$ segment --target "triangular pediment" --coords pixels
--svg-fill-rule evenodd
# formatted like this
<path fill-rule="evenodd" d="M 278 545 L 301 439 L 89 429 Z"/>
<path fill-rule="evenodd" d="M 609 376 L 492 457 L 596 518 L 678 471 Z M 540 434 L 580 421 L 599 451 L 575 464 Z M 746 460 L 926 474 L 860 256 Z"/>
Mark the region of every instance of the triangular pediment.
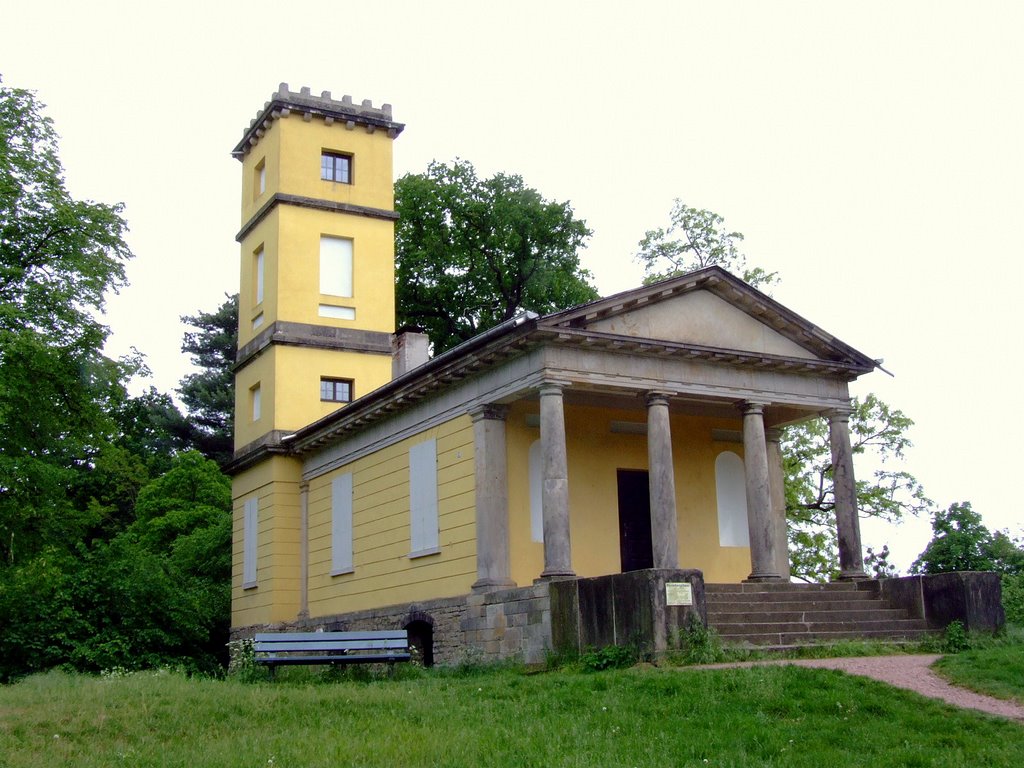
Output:
<path fill-rule="evenodd" d="M 590 330 L 625 336 L 706 346 L 747 352 L 804 358 L 817 358 L 814 354 L 769 326 L 707 290 L 699 290 L 595 320 L 585 326 Z"/>
<path fill-rule="evenodd" d="M 543 318 L 541 323 L 550 327 L 570 328 L 577 332 L 649 342 L 664 342 L 748 354 L 813 361 L 839 362 L 867 370 L 874 368 L 874 361 L 719 267 L 710 267 L 622 293 Z"/>

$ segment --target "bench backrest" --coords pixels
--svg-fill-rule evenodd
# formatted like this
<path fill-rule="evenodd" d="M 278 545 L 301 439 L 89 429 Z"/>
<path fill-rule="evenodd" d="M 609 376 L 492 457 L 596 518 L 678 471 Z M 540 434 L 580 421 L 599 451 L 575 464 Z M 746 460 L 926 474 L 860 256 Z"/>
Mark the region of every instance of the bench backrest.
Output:
<path fill-rule="evenodd" d="M 408 650 L 408 630 L 385 630 L 387 631 L 345 632 L 295 632 L 257 633 L 254 638 L 254 652 L 259 653 L 325 651 L 379 651 Z"/>

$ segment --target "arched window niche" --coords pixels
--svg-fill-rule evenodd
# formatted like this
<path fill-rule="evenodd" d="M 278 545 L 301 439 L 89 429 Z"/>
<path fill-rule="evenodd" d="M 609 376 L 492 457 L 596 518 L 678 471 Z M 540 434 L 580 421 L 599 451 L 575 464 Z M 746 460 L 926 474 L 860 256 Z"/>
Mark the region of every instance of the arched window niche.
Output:
<path fill-rule="evenodd" d="M 743 460 L 733 451 L 724 451 L 718 455 L 715 461 L 715 472 L 717 507 L 720 547 L 749 547 L 749 533 L 747 512 L 745 470 Z"/>

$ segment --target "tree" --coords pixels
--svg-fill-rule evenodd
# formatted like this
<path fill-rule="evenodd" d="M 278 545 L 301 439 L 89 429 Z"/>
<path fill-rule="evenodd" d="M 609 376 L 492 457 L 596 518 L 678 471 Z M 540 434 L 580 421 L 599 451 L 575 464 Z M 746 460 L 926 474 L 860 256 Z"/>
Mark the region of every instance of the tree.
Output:
<path fill-rule="evenodd" d="M 973 510 L 970 502 L 953 503 L 947 510 L 936 510 L 932 517 L 933 538 L 911 566 L 912 572 L 930 574 L 954 571 L 993 571 L 1011 575 L 1024 573 L 1024 544 L 1016 542 L 1003 530 L 992 534 L 983 523 L 981 515 Z"/>
<path fill-rule="evenodd" d="M 788 427 L 783 431 L 782 445 L 792 575 L 808 581 L 828 580 L 838 573 L 834 518 L 834 490 L 828 425 L 819 418 Z M 862 400 L 853 397 L 850 424 L 852 453 L 864 457 L 857 482 L 857 504 L 860 515 L 896 522 L 907 514 L 918 514 L 931 508 L 931 502 L 914 476 L 902 468 L 906 450 L 913 446 L 907 434 L 913 423 L 902 411 L 892 408 L 874 395 L 870 394 Z M 874 467 L 869 474 L 864 473 L 864 466 Z"/>
<path fill-rule="evenodd" d="M 645 266 L 644 284 L 648 284 L 681 274 L 710 266 L 717 265 L 738 276 L 754 287 L 765 287 L 777 281 L 777 273 L 768 273 L 759 267 L 750 269 L 746 264 L 746 259 L 737 245 L 745 239 L 740 232 L 725 230 L 723 217 L 711 211 L 688 206 L 677 198 L 670 211 L 670 226 L 647 231 L 640 244 L 636 259 Z"/>
<path fill-rule="evenodd" d="M 188 437 L 192 445 L 208 457 L 223 466 L 231 459 L 233 450 L 234 379 L 233 367 L 237 353 L 239 298 L 237 294 L 230 296 L 212 313 L 201 311 L 194 315 L 181 317 L 183 322 L 198 330 L 186 332 L 181 350 L 191 355 L 192 363 L 203 370 L 188 375 L 182 380 L 178 391 L 189 413 L 190 433 Z"/>
<path fill-rule="evenodd" d="M 110 539 L 77 544 L 70 549 L 49 546 L 25 563 L 0 571 L 0 682 L 62 664 L 90 672 L 119 667 L 134 669 L 171 664 L 210 674 L 224 667 L 230 620 L 230 565 L 231 509 L 230 481 L 213 462 L 192 451 L 177 456 L 168 472 L 145 485 L 138 497 L 138 519 Z"/>
<path fill-rule="evenodd" d="M 578 252 L 591 233 L 584 221 L 575 218 L 570 203 L 546 200 L 517 175 L 500 173 L 488 179 L 479 179 L 471 163 L 457 159 L 451 166 L 432 161 L 424 174 L 406 174 L 395 183 L 395 207 L 400 216 L 396 226 L 396 293 L 398 326 L 419 326 L 429 334 L 436 354 L 512 317 L 523 309 L 546 313 L 598 298 L 587 271 L 580 267 Z"/>
<path fill-rule="evenodd" d="M 8 563 L 39 550 L 47 541 L 71 541 L 91 524 L 90 510 L 71 506 L 68 491 L 118 430 L 110 412 L 126 397 L 122 383 L 136 368 L 136 360 L 111 361 L 100 352 L 109 331 L 95 318 L 103 310 L 105 294 L 125 285 L 124 262 L 132 256 L 123 238 L 128 228 L 121 216 L 121 206 L 74 200 L 65 189 L 54 128 L 29 90 L 0 87 L 0 427 L 0 560 Z"/>

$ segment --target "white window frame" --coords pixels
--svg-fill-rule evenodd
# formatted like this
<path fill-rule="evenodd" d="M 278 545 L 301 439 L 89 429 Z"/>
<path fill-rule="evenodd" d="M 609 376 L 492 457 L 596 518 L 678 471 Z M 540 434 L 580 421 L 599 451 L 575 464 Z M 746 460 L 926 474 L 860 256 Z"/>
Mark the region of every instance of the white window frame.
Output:
<path fill-rule="evenodd" d="M 261 416 L 261 385 L 258 383 L 251 388 L 252 421 L 255 422 L 260 420 Z"/>
<path fill-rule="evenodd" d="M 739 455 L 731 451 L 723 451 L 716 456 L 715 467 L 716 501 L 719 532 L 719 546 L 724 547 L 749 547 L 749 526 L 747 512 L 745 468 L 743 460 Z"/>
<path fill-rule="evenodd" d="M 543 457 L 540 439 L 536 440 L 530 446 L 528 453 L 528 479 L 530 506 L 531 538 L 533 542 L 542 543 L 544 539 L 543 534 Z"/>
<path fill-rule="evenodd" d="M 437 441 L 433 438 L 412 446 L 409 450 L 410 533 L 411 549 L 409 557 L 414 558 L 440 553 L 439 534 L 439 516 L 437 466 Z"/>
<path fill-rule="evenodd" d="M 331 479 L 331 504 L 332 516 L 331 539 L 331 577 L 354 572 L 353 534 L 353 477 L 351 473 L 346 473 Z"/>
<path fill-rule="evenodd" d="M 254 257 L 255 305 L 259 305 L 264 301 L 265 285 L 265 255 L 264 246 L 260 245 L 255 252 Z"/>
<path fill-rule="evenodd" d="M 320 242 L 320 294 L 348 298 L 353 298 L 353 275 L 354 245 L 352 239 L 327 235 L 321 235 Z"/>
<path fill-rule="evenodd" d="M 251 589 L 257 586 L 258 533 L 258 498 L 254 497 L 244 501 L 243 528 L 243 566 L 242 589 Z"/>

